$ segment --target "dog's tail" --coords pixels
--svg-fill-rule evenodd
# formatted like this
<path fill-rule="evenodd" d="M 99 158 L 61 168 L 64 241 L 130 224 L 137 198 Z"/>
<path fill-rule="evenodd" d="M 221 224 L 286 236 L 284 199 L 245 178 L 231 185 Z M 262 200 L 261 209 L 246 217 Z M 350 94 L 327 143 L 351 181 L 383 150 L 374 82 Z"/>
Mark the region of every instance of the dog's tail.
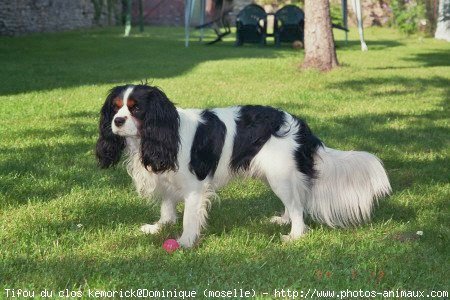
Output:
<path fill-rule="evenodd" d="M 314 219 L 324 223 L 332 227 L 343 227 L 362 223 L 370 219 L 372 210 L 375 203 L 383 196 L 390 194 L 391 188 L 386 172 L 380 160 L 375 156 L 367 152 L 353 151 L 343 151 L 335 150 L 324 146 L 318 148 L 314 158 L 316 175 L 312 182 L 310 196 L 306 204 L 308 212 Z"/>

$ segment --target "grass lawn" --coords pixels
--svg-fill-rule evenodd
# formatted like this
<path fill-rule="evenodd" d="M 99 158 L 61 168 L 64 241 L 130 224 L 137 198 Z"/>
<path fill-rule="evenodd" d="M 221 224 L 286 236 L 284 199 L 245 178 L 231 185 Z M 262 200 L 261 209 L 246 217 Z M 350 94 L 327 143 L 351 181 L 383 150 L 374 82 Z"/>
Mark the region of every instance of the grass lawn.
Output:
<path fill-rule="evenodd" d="M 298 66 L 303 58 L 303 51 L 295 51 L 287 45 L 277 50 L 271 43 L 265 48 L 255 46 L 233 47 L 232 38 L 212 46 L 205 46 L 195 42 L 187 49 L 183 47 L 183 29 L 163 28 L 146 28 L 145 33 L 123 39 L 121 27 L 68 33 L 43 34 L 12 38 L 0 37 L 0 294 L 0 298 L 6 298 L 6 289 L 30 289 L 38 293 L 45 289 L 58 293 L 62 290 L 76 291 L 101 290 L 120 290 L 144 288 L 151 290 L 195 290 L 201 296 L 204 290 L 253 289 L 260 298 L 274 297 L 274 290 L 287 289 L 306 292 L 310 289 L 325 290 L 424 290 L 448 290 L 450 285 L 450 172 L 449 168 L 450 130 L 450 44 L 432 39 L 409 38 L 387 29 L 369 29 L 366 33 L 369 52 L 360 52 L 355 30 L 351 31 L 349 44 L 344 46 L 341 33 L 337 33 L 339 69 L 325 74 L 299 71 Z M 159 86 L 181 107 L 211 107 L 241 104 L 263 104 L 282 108 L 307 120 L 314 132 L 330 147 L 346 150 L 357 149 L 374 153 L 384 161 L 393 187 L 393 195 L 380 203 L 371 223 L 357 228 L 333 229 L 309 221 L 310 233 L 295 243 L 281 244 L 280 233 L 286 234 L 290 228 L 268 224 L 269 217 L 282 210 L 282 203 L 259 181 L 234 182 L 219 193 L 221 201 L 213 203 L 207 228 L 198 247 L 169 255 L 160 247 L 166 238 L 181 234 L 181 224 L 168 227 L 158 236 L 145 236 L 139 232 L 140 225 L 159 218 L 159 209 L 138 198 L 123 167 L 99 171 L 93 155 L 100 109 L 108 89 L 117 84 L 137 83 L 144 79 Z"/>

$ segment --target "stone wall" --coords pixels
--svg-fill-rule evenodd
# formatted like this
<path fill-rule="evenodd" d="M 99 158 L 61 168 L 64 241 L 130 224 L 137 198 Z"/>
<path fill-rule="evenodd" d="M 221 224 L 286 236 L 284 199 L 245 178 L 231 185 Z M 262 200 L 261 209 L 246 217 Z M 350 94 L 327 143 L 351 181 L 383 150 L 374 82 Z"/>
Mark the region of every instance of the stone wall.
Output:
<path fill-rule="evenodd" d="M 184 25 L 184 9 L 185 7 L 184 0 L 143 0 L 144 6 L 143 12 L 144 18 L 144 23 L 148 25 L 159 25 L 180 26 Z M 133 24 L 137 24 L 139 19 L 139 12 L 138 5 L 137 1 L 133 1 L 133 11 L 132 16 Z"/>
<path fill-rule="evenodd" d="M 184 26 L 184 18 L 185 0 L 144 0 L 144 23 L 148 25 L 159 25 L 180 26 Z M 234 24 L 235 17 L 242 8 L 247 5 L 256 2 L 253 0 L 233 0 L 233 8 L 232 19 Z M 133 14 L 132 16 L 133 24 L 137 24 L 139 17 L 138 3 L 134 0 L 133 5 Z M 191 25 L 197 25 L 194 19 Z M 199 0 L 196 0 L 197 4 L 199 4 Z"/>
<path fill-rule="evenodd" d="M 108 24 L 108 19 L 105 6 L 104 12 L 100 14 L 99 19 L 96 21 L 94 17 L 95 12 L 92 0 L 0 0 L 0 35 L 7 35 L 11 36 L 37 32 L 47 32 L 62 31 L 80 28 L 88 28 L 96 24 Z"/>
<path fill-rule="evenodd" d="M 111 25 L 116 24 L 117 16 L 122 12 L 121 1 L 116 1 L 117 4 L 108 16 L 107 11 L 107 0 L 95 0 L 97 3 L 103 1 L 103 9 L 96 19 L 93 0 L 0 0 L 0 35 L 7 35 L 11 36 L 35 32 L 49 32 L 91 27 L 95 25 Z M 151 25 L 161 25 L 184 26 L 184 0 L 144 0 L 144 11 L 145 23 Z M 389 13 L 383 0 L 363 1 L 363 16 L 365 26 L 382 25 L 389 19 Z M 257 1 L 251 0 L 234 0 L 233 19 L 244 6 Z M 133 1 L 133 23 L 138 24 L 138 10 L 137 1 Z M 352 25 L 356 22 L 351 5 L 349 5 L 349 24 Z M 330 0 L 335 5 L 340 5 L 340 0 Z"/>
<path fill-rule="evenodd" d="M 96 20 L 93 0 L 0 0 L 0 35 L 7 35 L 11 36 L 37 32 L 49 32 L 62 31 L 83 28 L 89 28 L 95 25 L 114 25 L 122 11 L 122 1 L 116 1 L 112 16 L 107 14 L 107 0 L 94 0 L 98 3 L 103 1 L 102 11 L 97 20 Z M 144 0 L 144 16 L 145 24 L 150 25 L 159 25 L 184 26 L 184 8 L 185 0 Z M 245 6 L 256 1 L 252 0 L 233 0 L 234 8 L 232 15 L 233 23 L 236 15 Z M 138 2 L 133 0 L 132 17 L 132 24 L 137 26 L 139 18 Z"/>

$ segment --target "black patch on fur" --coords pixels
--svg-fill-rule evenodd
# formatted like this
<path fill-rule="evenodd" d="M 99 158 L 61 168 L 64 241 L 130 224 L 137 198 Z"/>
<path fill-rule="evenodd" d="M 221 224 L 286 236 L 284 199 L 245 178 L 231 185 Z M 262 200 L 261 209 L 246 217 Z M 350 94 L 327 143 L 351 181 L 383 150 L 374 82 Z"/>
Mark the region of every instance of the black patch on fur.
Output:
<path fill-rule="evenodd" d="M 283 112 L 272 107 L 247 105 L 240 108 L 240 116 L 236 121 L 236 133 L 234 141 L 232 156 L 230 164 L 233 171 L 248 170 L 251 160 L 252 160 L 271 136 L 282 137 L 283 134 L 278 133 L 285 121 Z"/>
<path fill-rule="evenodd" d="M 117 135 L 113 134 L 111 127 L 111 123 L 115 113 L 113 104 L 113 100 L 121 94 L 128 86 L 118 86 L 110 90 L 105 102 L 101 110 L 101 113 L 99 125 L 99 137 L 96 144 L 96 151 L 95 151 L 99 166 L 102 168 L 107 168 L 115 165 L 120 160 L 122 152 L 125 147 L 125 139 Z"/>
<path fill-rule="evenodd" d="M 312 132 L 306 122 L 298 118 L 294 117 L 298 124 L 298 131 L 295 136 L 295 140 L 300 146 L 295 152 L 295 157 L 297 168 L 300 172 L 306 175 L 310 178 L 316 178 L 316 171 L 314 168 L 314 155 L 319 147 L 323 146 L 323 143 Z"/>
<path fill-rule="evenodd" d="M 215 172 L 220 159 L 224 143 L 225 142 L 226 128 L 225 124 L 218 118 L 214 112 L 208 110 L 204 110 L 201 115 L 203 122 L 199 122 L 194 138 L 191 150 L 191 159 L 189 164 L 189 168 L 192 173 L 195 174 L 200 181 L 204 180 L 208 175 L 213 176 Z"/>
<path fill-rule="evenodd" d="M 133 116 L 140 120 L 141 124 L 139 129 L 141 140 L 141 159 L 142 163 L 146 168 L 150 167 L 152 172 L 156 173 L 160 173 L 171 170 L 175 172 L 178 168 L 177 157 L 180 143 L 179 130 L 179 116 L 175 106 L 160 89 L 146 85 L 136 85 L 129 97 L 137 101 L 137 107 L 132 112 Z"/>

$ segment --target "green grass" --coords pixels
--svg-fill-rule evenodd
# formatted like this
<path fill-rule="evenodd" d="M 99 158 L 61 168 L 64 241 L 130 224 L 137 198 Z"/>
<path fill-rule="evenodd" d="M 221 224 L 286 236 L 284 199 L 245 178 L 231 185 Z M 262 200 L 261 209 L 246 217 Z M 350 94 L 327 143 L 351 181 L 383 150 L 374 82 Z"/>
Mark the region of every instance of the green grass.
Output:
<path fill-rule="evenodd" d="M 146 28 L 145 33 L 124 39 L 120 28 L 13 37 L 0 37 L 0 282 L 0 298 L 5 298 L 4 288 L 42 290 L 129 289 L 133 288 L 195 290 L 202 294 L 204 289 L 225 290 L 236 288 L 253 289 L 263 298 L 268 298 L 275 289 L 364 290 L 444 290 L 449 288 L 450 188 L 449 156 L 450 44 L 430 39 L 407 38 L 387 29 L 371 29 L 366 32 L 369 52 L 361 52 L 353 29 L 348 46 L 343 45 L 341 33 L 337 33 L 340 68 L 325 74 L 297 69 L 304 54 L 287 46 L 281 48 L 249 46 L 234 49 L 232 39 L 212 46 L 205 46 L 195 42 L 187 49 L 183 47 L 183 30 L 167 28 Z M 310 222 L 311 230 L 304 238 L 292 244 L 281 244 L 280 233 L 286 234 L 290 228 L 268 224 L 269 217 L 282 210 L 282 203 L 259 181 L 234 182 L 219 193 L 221 201 L 213 203 L 207 228 L 198 247 L 168 255 L 161 247 L 162 242 L 181 233 L 180 223 L 168 228 L 156 236 L 144 236 L 139 231 L 139 225 L 158 219 L 158 208 L 150 206 L 133 191 L 131 180 L 122 167 L 109 170 L 98 170 L 93 154 L 100 108 L 108 89 L 117 84 L 141 82 L 144 78 L 159 86 L 181 107 L 211 107 L 241 104 L 260 104 L 276 106 L 306 119 L 315 133 L 329 146 L 345 150 L 358 149 L 374 153 L 384 161 L 393 187 L 393 195 L 380 203 L 371 222 L 358 228 L 334 229 Z M 415 235 L 421 229 L 423 236 Z"/>

